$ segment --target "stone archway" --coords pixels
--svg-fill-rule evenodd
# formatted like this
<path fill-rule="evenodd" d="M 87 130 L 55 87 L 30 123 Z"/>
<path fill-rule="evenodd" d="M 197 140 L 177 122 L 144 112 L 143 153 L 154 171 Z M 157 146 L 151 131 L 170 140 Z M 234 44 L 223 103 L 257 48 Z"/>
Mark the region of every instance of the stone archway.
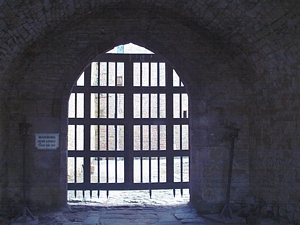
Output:
<path fill-rule="evenodd" d="M 60 206 L 65 204 L 65 140 L 66 130 L 61 124 L 67 124 L 67 118 L 62 118 L 65 102 L 75 79 L 74 74 L 80 74 L 93 57 L 118 44 L 130 41 L 154 50 L 169 60 L 183 75 L 192 97 L 191 102 L 193 109 L 192 148 L 194 163 L 192 198 L 195 205 L 218 205 L 222 200 L 223 174 L 214 173 L 212 178 L 205 175 L 220 170 L 221 165 L 209 167 L 219 156 L 219 162 L 226 161 L 222 154 L 226 152 L 226 133 L 222 128 L 226 125 L 237 125 L 242 129 L 236 144 L 237 152 L 234 173 L 234 202 L 239 202 L 248 188 L 257 197 L 264 200 L 266 205 L 274 205 L 274 216 L 278 216 L 277 212 L 292 221 L 299 221 L 299 137 L 299 40 L 299 1 L 234 1 L 229 4 L 225 1 L 187 1 L 183 0 L 165 1 L 161 0 L 149 1 L 113 1 L 109 0 L 97 1 L 84 0 L 70 1 L 24 1 L 0 1 L 1 28 L 0 49 L 0 128 L 1 206 L 6 210 L 20 202 L 20 194 L 22 175 L 19 165 L 21 161 L 18 124 L 24 116 L 32 125 L 32 133 L 43 131 L 60 132 L 62 143 L 58 151 L 36 151 L 33 136 L 30 136 L 29 144 L 30 202 L 35 206 Z"/>
<path fill-rule="evenodd" d="M 200 209 L 211 206 L 217 210 L 218 205 L 224 200 L 226 174 L 223 172 L 227 162 L 226 153 L 228 146 L 226 139 L 227 135 L 223 128 L 225 125 L 232 124 L 243 128 L 239 150 L 241 154 L 237 172 L 240 180 L 235 185 L 238 190 L 234 197 L 238 203 L 248 190 L 248 157 L 247 130 L 248 100 L 243 89 L 245 83 L 241 83 L 238 78 L 251 72 L 246 63 L 242 65 L 235 63 L 236 58 L 229 58 L 219 45 L 215 46 L 206 36 L 196 32 L 173 19 L 159 17 L 160 25 L 149 30 L 143 25 L 147 24 L 147 18 L 138 18 L 141 20 L 130 20 L 130 15 L 126 13 L 120 15 L 120 19 L 113 18 L 109 15 L 94 15 L 88 16 L 78 23 L 70 23 L 70 29 L 55 33 L 35 44 L 32 55 L 25 55 L 16 62 L 17 69 L 13 73 L 16 80 L 10 93 L 11 109 L 12 114 L 18 115 L 25 114 L 33 125 L 33 132 L 60 132 L 61 138 L 60 151 L 52 152 L 35 151 L 34 140 L 31 140 L 32 152 L 32 163 L 31 179 L 32 185 L 30 199 L 35 204 L 45 206 L 66 205 L 66 167 L 67 103 L 72 85 L 77 78 L 75 74 L 80 74 L 88 63 L 97 55 L 119 44 L 132 41 L 162 55 L 171 62 L 180 73 L 190 95 L 192 125 L 191 130 L 191 199 L 193 204 Z M 18 122 L 19 116 L 10 122 L 14 124 Z M 48 192 L 47 197 L 36 194 Z M 48 179 L 46 175 L 51 175 L 53 180 Z M 11 182 L 12 187 L 18 184 Z M 45 165 L 41 162 L 46 159 Z"/>

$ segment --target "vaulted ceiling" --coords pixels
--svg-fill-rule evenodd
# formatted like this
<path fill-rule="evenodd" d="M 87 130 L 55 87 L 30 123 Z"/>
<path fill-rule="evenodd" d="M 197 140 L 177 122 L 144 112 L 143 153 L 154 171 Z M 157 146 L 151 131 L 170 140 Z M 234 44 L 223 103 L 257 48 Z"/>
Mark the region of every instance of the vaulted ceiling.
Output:
<path fill-rule="evenodd" d="M 4 82 L 6 78 L 2 76 L 9 67 L 13 66 L 16 59 L 25 52 L 29 52 L 34 44 L 42 41 L 52 35 L 58 35 L 69 27 L 95 16 L 104 18 L 113 15 L 118 20 L 118 14 L 127 14 L 128 19 L 139 19 L 143 17 L 151 25 L 154 21 L 160 23 L 165 20 L 170 20 L 175 24 L 180 24 L 200 34 L 208 40 L 214 40 L 215 48 L 222 48 L 230 54 L 235 54 L 247 61 L 258 75 L 264 77 L 266 86 L 279 87 L 286 83 L 286 87 L 298 93 L 299 75 L 299 41 L 300 5 L 298 0 L 271 1 L 267 0 L 232 1 L 222 0 L 208 0 L 204 1 L 196 0 L 187 1 L 183 0 L 151 0 L 141 1 L 129 0 L 125 1 L 111 0 L 96 1 L 84 0 L 57 1 L 49 0 L 31 0 L 27 1 L 17 0 L 11 1 L 5 0 L 0 2 L 0 26 L 1 30 L 0 45 L 0 75 Z"/>

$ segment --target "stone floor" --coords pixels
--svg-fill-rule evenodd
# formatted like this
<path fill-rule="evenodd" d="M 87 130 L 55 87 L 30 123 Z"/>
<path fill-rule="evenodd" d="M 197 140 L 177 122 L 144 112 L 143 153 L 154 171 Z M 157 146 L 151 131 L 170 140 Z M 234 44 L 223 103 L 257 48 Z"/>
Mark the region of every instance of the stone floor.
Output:
<path fill-rule="evenodd" d="M 107 199 L 105 195 L 96 199 L 69 199 L 69 206 L 60 211 L 52 212 L 32 212 L 38 221 L 28 221 L 27 223 L 17 220 L 12 222 L 6 218 L 0 218 L 0 224 L 6 225 L 7 224 L 15 225 L 26 224 L 31 225 L 35 224 L 46 225 L 179 225 L 181 224 L 194 225 L 198 224 L 203 225 L 211 225 L 228 224 L 235 225 L 246 224 L 244 219 L 240 218 L 234 218 L 234 220 L 224 218 L 220 219 L 217 215 L 201 216 L 197 214 L 196 210 L 188 205 L 188 194 L 173 196 L 173 192 L 166 191 L 153 193 L 152 198 L 149 198 L 148 192 L 140 191 L 132 192 L 111 192 Z M 257 224 L 270 225 L 279 224 L 274 221 L 268 221 L 264 220 Z"/>
<path fill-rule="evenodd" d="M 160 206 L 153 206 L 139 205 L 129 206 L 131 205 L 123 206 L 110 206 L 108 207 L 92 205 L 71 205 L 69 211 L 62 212 L 40 213 L 36 215 L 38 218 L 38 223 L 34 221 L 29 221 L 25 224 L 56 225 L 179 225 L 181 224 L 194 225 L 198 224 L 203 225 L 212 225 L 223 224 L 212 220 L 206 219 L 198 215 L 194 209 L 185 204 L 186 205 Z M 11 223 L 12 225 L 23 224 L 17 220 Z M 242 223 L 229 223 L 232 224 L 244 224 Z M 9 224 L 8 220 L 7 223 L 2 224 Z"/>
<path fill-rule="evenodd" d="M 78 204 L 76 205 L 70 205 L 69 210 L 57 211 L 58 212 L 39 213 L 35 214 L 37 221 L 31 221 L 28 217 L 28 222 L 24 223 L 18 220 L 13 222 L 4 218 L 0 218 L 0 224 L 5 225 L 19 225 L 23 224 L 32 225 L 38 224 L 43 225 L 179 225 L 183 224 L 190 225 L 219 225 L 223 224 L 232 225 L 243 225 L 247 224 L 256 225 L 294 225 L 293 223 L 279 222 L 271 219 L 263 218 L 252 223 L 246 223 L 245 220 L 239 217 L 232 220 L 225 218 L 220 219 L 217 215 L 209 215 L 210 218 L 198 215 L 196 211 L 186 204 L 182 205 L 156 206 L 137 205 L 131 206 L 129 205 L 125 206 L 104 206 L 85 204 L 86 205 Z"/>

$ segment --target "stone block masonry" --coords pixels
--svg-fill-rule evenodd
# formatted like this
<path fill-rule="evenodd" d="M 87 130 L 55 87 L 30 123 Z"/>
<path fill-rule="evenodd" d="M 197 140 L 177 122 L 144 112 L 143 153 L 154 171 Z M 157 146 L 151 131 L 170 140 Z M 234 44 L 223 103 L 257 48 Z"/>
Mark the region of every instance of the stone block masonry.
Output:
<path fill-rule="evenodd" d="M 0 188 L 2 213 L 12 212 L 21 205 L 22 170 L 20 170 L 22 144 L 19 136 L 18 125 L 24 117 L 32 126 L 26 148 L 28 152 L 27 185 L 29 205 L 34 208 L 60 207 L 66 204 L 67 162 L 67 104 L 72 86 L 86 66 L 98 55 L 118 45 L 133 42 L 165 57 L 174 67 L 184 82 L 189 94 L 191 167 L 190 176 L 191 203 L 197 208 L 216 212 L 224 202 L 226 182 L 227 153 L 229 146 L 228 134 L 224 127 L 233 126 L 241 129 L 236 143 L 233 167 L 232 204 L 238 209 L 251 205 L 248 200 L 251 195 L 255 200 L 256 216 L 244 209 L 244 216 L 251 218 L 263 215 L 284 218 L 294 223 L 300 222 L 299 211 L 299 126 L 299 41 L 300 1 L 188 1 L 180 0 L 134 1 L 90 1 L 86 0 L 70 1 L 30 1 L 26 2 L 4 0 L 0 2 L 0 25 L 1 29 L 0 44 Z M 60 133 L 60 145 L 56 151 L 39 151 L 34 146 L 34 134 L 45 132 Z"/>

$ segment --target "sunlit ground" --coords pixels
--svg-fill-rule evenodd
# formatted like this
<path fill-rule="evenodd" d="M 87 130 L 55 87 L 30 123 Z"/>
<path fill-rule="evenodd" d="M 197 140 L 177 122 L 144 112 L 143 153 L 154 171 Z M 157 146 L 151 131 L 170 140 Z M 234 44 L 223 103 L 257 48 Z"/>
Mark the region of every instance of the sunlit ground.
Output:
<path fill-rule="evenodd" d="M 68 196 L 68 200 L 70 204 L 82 204 L 84 203 L 89 204 L 93 204 L 106 206 L 117 205 L 115 206 L 124 205 L 168 205 L 187 204 L 189 201 L 189 189 L 182 189 L 182 196 L 180 190 L 175 190 L 175 197 L 173 191 L 174 190 L 152 190 L 152 194 L 150 199 L 149 190 L 120 191 L 109 191 L 108 196 L 106 191 L 100 191 L 100 195 L 98 199 L 98 191 L 93 191 L 91 197 L 89 191 L 85 192 L 85 196 L 83 197 L 82 191 L 77 191 L 77 196 L 74 195 L 74 191 L 69 191 Z"/>

